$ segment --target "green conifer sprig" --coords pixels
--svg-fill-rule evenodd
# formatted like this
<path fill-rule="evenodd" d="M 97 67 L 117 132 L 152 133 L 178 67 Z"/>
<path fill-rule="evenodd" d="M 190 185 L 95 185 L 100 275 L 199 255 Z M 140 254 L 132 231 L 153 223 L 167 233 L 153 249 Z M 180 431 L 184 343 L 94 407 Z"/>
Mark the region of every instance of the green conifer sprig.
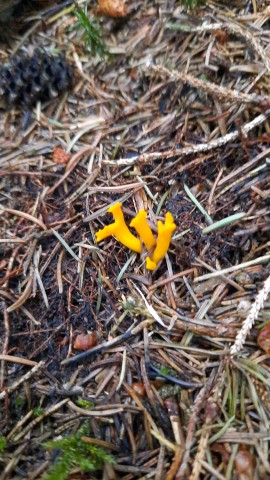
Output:
<path fill-rule="evenodd" d="M 89 18 L 87 14 L 87 4 L 84 10 L 74 1 L 75 6 L 74 9 L 74 13 L 78 20 L 78 24 L 79 24 L 83 31 L 83 37 L 82 35 L 83 40 L 87 46 L 93 54 L 97 54 L 102 57 L 108 53 L 108 49 L 105 43 L 102 38 L 102 34 L 100 26 L 95 18 Z"/>

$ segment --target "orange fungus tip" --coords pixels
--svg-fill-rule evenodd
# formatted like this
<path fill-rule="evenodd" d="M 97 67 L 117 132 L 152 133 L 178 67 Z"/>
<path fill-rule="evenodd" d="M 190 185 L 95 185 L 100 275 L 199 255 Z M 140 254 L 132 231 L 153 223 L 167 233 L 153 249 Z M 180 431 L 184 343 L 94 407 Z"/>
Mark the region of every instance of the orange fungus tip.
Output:
<path fill-rule="evenodd" d="M 146 218 L 147 214 L 144 210 L 140 210 L 134 219 L 131 221 L 130 226 L 134 228 L 142 240 L 148 250 L 150 250 L 156 245 L 156 241 L 154 236 L 147 222 Z"/>
<path fill-rule="evenodd" d="M 121 243 L 128 248 L 138 253 L 141 253 L 141 244 L 140 240 L 131 233 L 125 222 L 124 217 L 122 210 L 122 204 L 119 202 L 110 207 L 107 212 L 112 213 L 115 222 L 105 227 L 96 233 L 96 237 L 97 243 L 108 237 L 112 235 Z"/>
<path fill-rule="evenodd" d="M 172 235 L 176 228 L 172 214 L 169 212 L 166 213 L 164 224 L 160 220 L 158 223 L 158 233 L 157 244 L 155 249 L 151 258 L 147 257 L 146 262 L 146 268 L 150 270 L 154 270 L 159 262 L 164 258 L 169 248 L 171 240 Z"/>

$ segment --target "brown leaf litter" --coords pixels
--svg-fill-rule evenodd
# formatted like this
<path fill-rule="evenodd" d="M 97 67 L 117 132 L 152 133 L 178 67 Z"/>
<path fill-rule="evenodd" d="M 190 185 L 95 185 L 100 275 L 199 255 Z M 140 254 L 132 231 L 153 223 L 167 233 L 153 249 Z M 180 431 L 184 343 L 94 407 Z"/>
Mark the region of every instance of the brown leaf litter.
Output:
<path fill-rule="evenodd" d="M 256 340 L 260 329 L 269 323 L 270 230 L 269 193 L 270 126 L 269 122 L 270 28 L 270 7 L 260 0 L 227 2 L 213 0 L 189 13 L 178 1 L 127 2 L 127 15 L 119 19 L 101 17 L 104 39 L 112 55 L 101 60 L 86 49 L 70 4 L 31 16 L 23 31 L 13 33 L 0 50 L 2 62 L 20 48 L 30 54 L 37 45 L 50 51 L 62 51 L 74 69 L 75 81 L 72 90 L 42 104 L 35 105 L 27 129 L 23 131 L 21 109 L 1 110 L 0 195 L 0 298 L 2 315 L 0 340 L 1 434 L 8 442 L 0 456 L 1 480 L 43 477 L 54 461 L 44 442 L 75 433 L 82 423 L 89 420 L 91 435 L 83 440 L 105 448 L 115 458 L 115 465 L 105 464 L 102 470 L 85 475 L 78 466 L 68 478 L 115 479 L 196 480 L 269 478 L 270 367 L 269 354 L 262 351 Z M 130 221 L 138 210 L 145 208 L 152 231 L 170 210 L 177 226 L 167 257 L 153 273 L 145 269 L 145 251 L 141 256 L 120 245 L 113 237 L 97 245 L 94 233 L 112 221 L 106 210 L 115 201 L 122 202 L 125 218 Z M 91 337 L 96 340 L 84 350 L 77 340 Z M 93 15 L 96 7 L 89 3 L 88 14 Z"/>

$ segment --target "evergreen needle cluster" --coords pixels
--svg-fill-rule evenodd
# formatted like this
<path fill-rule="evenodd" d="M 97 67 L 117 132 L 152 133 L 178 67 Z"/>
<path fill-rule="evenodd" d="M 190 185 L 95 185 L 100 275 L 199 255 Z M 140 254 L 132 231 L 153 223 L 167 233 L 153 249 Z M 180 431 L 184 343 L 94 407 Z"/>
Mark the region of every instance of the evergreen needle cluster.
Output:
<path fill-rule="evenodd" d="M 84 10 L 75 3 L 74 13 L 78 20 L 79 24 L 83 31 L 83 39 L 85 43 L 90 49 L 93 54 L 97 54 L 101 57 L 108 53 L 108 49 L 102 38 L 102 34 L 100 26 L 94 18 L 90 19 L 87 14 L 87 6 Z"/>

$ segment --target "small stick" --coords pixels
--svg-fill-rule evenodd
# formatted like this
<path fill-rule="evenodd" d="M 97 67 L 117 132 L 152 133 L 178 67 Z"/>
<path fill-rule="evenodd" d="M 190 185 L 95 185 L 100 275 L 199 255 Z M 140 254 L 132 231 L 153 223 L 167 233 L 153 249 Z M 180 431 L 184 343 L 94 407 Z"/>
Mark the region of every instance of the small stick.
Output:
<path fill-rule="evenodd" d="M 135 327 L 121 335 L 117 337 L 91 349 L 74 356 L 66 359 L 61 362 L 61 365 L 68 365 L 70 364 L 86 358 L 91 355 L 99 353 L 114 347 L 119 344 L 130 339 L 146 327 L 150 326 L 155 320 L 153 319 L 151 320 L 147 320 L 141 323 L 136 327 Z"/>
<path fill-rule="evenodd" d="M 252 306 L 248 315 L 243 324 L 241 329 L 237 335 L 235 342 L 231 347 L 230 352 L 231 355 L 234 355 L 240 352 L 245 342 L 247 336 L 259 314 L 260 310 L 262 309 L 270 291 L 270 275 L 265 282 L 263 288 L 259 292 Z"/>
<path fill-rule="evenodd" d="M 34 363 L 35 365 L 32 369 L 23 376 L 11 386 L 6 388 L 5 390 L 0 393 L 0 399 L 4 399 L 5 398 L 7 394 L 11 393 L 17 389 L 19 385 L 26 381 L 40 369 L 45 365 L 44 361 L 40 361 L 37 365 L 35 362 L 31 362 L 32 364 Z M 10 357 L 7 355 L 1 355 L 0 358 L 2 360 L 1 356 L 2 357 Z M 22 363 L 26 362 L 26 359 L 19 359 L 25 361 L 20 363 Z"/>
<path fill-rule="evenodd" d="M 163 152 L 142 153 L 131 158 L 121 158 L 117 160 L 102 160 L 102 164 L 112 166 L 133 165 L 136 163 L 148 163 L 152 161 L 169 158 L 170 157 L 181 157 L 193 154 L 210 151 L 223 146 L 235 140 L 242 134 L 248 134 L 252 130 L 267 120 L 267 119 L 270 114 L 270 109 L 267 109 L 264 114 L 261 114 L 256 117 L 250 122 L 246 123 L 241 130 L 236 130 L 224 136 L 209 142 L 182 148 L 172 148 Z"/>
<path fill-rule="evenodd" d="M 243 93 L 235 90 L 229 89 L 219 85 L 206 81 L 197 78 L 189 74 L 187 74 L 173 70 L 171 71 L 161 65 L 157 66 L 150 64 L 149 68 L 155 72 L 168 77 L 173 81 L 179 81 L 185 83 L 187 83 L 193 87 L 203 91 L 210 94 L 217 96 L 219 98 L 223 98 L 229 101 L 237 101 L 243 103 L 251 103 L 264 104 L 269 105 L 269 97 L 260 95 Z"/>

